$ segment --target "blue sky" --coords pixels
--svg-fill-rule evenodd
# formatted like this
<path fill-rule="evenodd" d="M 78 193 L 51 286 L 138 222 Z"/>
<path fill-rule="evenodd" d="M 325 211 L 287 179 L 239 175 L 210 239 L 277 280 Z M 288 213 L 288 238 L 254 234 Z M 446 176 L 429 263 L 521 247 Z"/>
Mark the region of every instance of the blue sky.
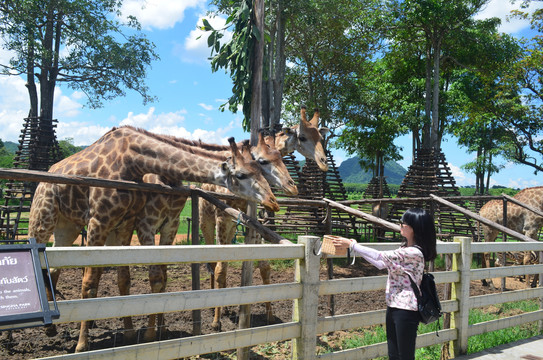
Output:
<path fill-rule="evenodd" d="M 103 108 L 93 110 L 85 106 L 86 98 L 82 93 L 73 91 L 65 86 L 56 88 L 54 116 L 58 121 L 57 135 L 59 139 L 72 138 L 75 145 L 89 145 L 114 126 L 133 125 L 155 132 L 214 143 L 227 143 L 227 138 L 233 136 L 238 140 L 249 138 L 249 134 L 241 131 L 241 115 L 220 111 L 219 107 L 230 96 L 232 85 L 228 76 L 222 71 L 213 74 L 207 59 L 210 53 L 206 43 L 206 36 L 196 39 L 202 34 L 197 28 L 209 8 L 206 0 L 124 0 L 124 13 L 136 14 L 150 40 L 156 44 L 160 60 L 152 64 L 147 81 L 151 94 L 158 98 L 157 102 L 144 106 L 139 95 L 130 92 L 124 97 L 105 103 Z M 28 112 L 28 95 L 26 91 L 24 78 L 13 76 L 0 76 L 0 139 L 17 143 L 24 118 Z M 532 168 L 503 162 L 507 167 L 492 178 L 490 183 L 520 188 L 543 185 L 543 175 L 534 176 Z M 493 0 L 477 18 L 496 17 L 502 18 L 501 31 L 517 35 L 526 35 L 530 25 L 524 21 L 506 22 L 505 17 L 519 4 L 511 4 L 509 0 Z M 454 139 L 448 139 L 443 144 L 443 150 L 458 185 L 474 185 L 474 176 L 463 171 L 460 166 L 474 158 L 459 147 Z M 404 159 L 399 163 L 407 169 L 411 162 L 411 136 L 403 136 L 395 141 L 403 148 Z M 336 164 L 340 164 L 347 156 L 344 151 L 332 149 Z M 223 18 L 208 19 L 216 28 L 225 23 Z M 0 48 L 0 62 L 5 63 L 10 54 Z"/>

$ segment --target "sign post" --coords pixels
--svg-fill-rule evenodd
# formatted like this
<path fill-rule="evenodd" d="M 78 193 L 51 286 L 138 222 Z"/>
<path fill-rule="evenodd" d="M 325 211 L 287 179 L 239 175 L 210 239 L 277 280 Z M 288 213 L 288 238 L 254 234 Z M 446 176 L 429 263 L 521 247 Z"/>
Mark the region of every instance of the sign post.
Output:
<path fill-rule="evenodd" d="M 34 237 L 24 241 L 16 240 L 0 240 L 0 325 L 19 325 L 11 329 L 52 324 L 53 319 L 59 318 L 60 314 L 53 295 L 53 309 L 51 309 L 47 298 L 46 287 L 46 278 L 52 294 L 54 295 L 45 249 L 45 244 L 37 244 Z M 41 261 L 40 253 L 43 253 L 44 265 Z"/>

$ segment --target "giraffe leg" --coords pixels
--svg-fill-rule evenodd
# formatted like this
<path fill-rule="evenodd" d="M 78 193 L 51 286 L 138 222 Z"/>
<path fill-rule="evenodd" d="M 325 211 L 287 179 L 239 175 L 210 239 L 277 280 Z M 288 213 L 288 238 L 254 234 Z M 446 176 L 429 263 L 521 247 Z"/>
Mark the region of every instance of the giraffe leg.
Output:
<path fill-rule="evenodd" d="M 488 253 L 483 253 L 483 256 L 482 267 L 485 268 L 489 269 L 490 267 L 490 254 Z M 489 289 L 495 290 L 495 289 L 492 278 L 488 278 L 490 279 L 481 279 L 483 286 L 487 286 L 491 288 Z"/>
<path fill-rule="evenodd" d="M 205 200 L 201 199 L 199 203 L 199 207 L 200 229 L 204 238 L 206 245 L 211 245 L 215 244 L 215 207 Z M 216 263 L 208 263 L 206 266 L 211 275 L 210 283 L 213 290 L 215 281 L 215 273 Z"/>
<path fill-rule="evenodd" d="M 100 278 L 104 268 L 85 268 L 83 280 L 82 285 L 82 299 L 92 298 L 96 298 L 97 296 L 98 287 Z M 92 321 L 83 321 L 81 324 L 79 338 L 75 351 L 78 352 L 88 351 L 89 347 L 89 339 L 88 334 Z"/>
<path fill-rule="evenodd" d="M 54 231 L 54 240 L 53 247 L 72 246 L 83 227 L 75 224 L 62 216 L 59 216 L 59 218 L 56 229 Z M 50 272 L 51 280 L 51 285 L 53 292 L 57 293 L 57 285 L 61 272 L 61 268 L 51 268 Z M 58 333 L 55 324 L 45 326 L 46 335 L 50 337 L 54 336 Z M 48 299 L 52 302 L 53 296 L 50 288 L 47 286 L 46 291 Z"/>
<path fill-rule="evenodd" d="M 537 280 L 535 279 L 535 275 L 527 274 L 526 275 L 525 279 L 526 281 L 525 285 L 527 289 L 528 288 L 535 287 L 533 283 L 532 285 L 532 277 L 533 275 L 533 280 Z M 530 265 L 531 263 L 531 255 L 529 251 L 525 251 L 523 254 L 523 265 Z"/>
<path fill-rule="evenodd" d="M 159 245 L 171 245 L 174 243 L 180 221 L 179 218 L 180 210 L 174 212 L 171 220 L 166 222 L 160 232 L 160 240 Z M 161 293 L 165 292 L 167 284 L 167 265 L 160 265 L 157 269 L 160 273 L 155 282 L 156 286 L 152 284 L 151 287 Z M 162 339 L 166 331 L 165 318 L 163 313 L 159 313 L 156 318 L 157 328 L 159 333 L 157 338 Z M 183 208 L 186 200 L 186 198 L 179 207 Z"/>
<path fill-rule="evenodd" d="M 271 283 L 270 279 L 271 273 L 271 269 L 269 261 L 259 261 L 258 266 L 261 276 L 264 285 L 268 285 Z M 274 319 L 272 307 L 270 302 L 266 302 L 265 304 L 266 312 L 266 319 L 268 324 L 274 323 Z"/>
<path fill-rule="evenodd" d="M 108 230 L 112 228 L 106 219 L 100 219 L 96 217 L 92 217 L 89 221 L 88 226 L 88 246 L 104 246 L 107 239 Z M 88 267 L 84 269 L 81 292 L 82 299 L 93 298 L 97 297 L 100 278 L 104 269 L 100 267 Z M 75 351 L 80 352 L 87 351 L 89 348 L 89 329 L 93 321 L 82 321 L 80 331 L 78 342 Z M 111 220 L 115 221 L 118 219 L 113 219 Z"/>
<path fill-rule="evenodd" d="M 121 296 L 125 296 L 130 295 L 131 278 L 129 266 L 122 266 L 117 268 L 117 280 L 118 284 L 119 292 Z M 136 331 L 135 333 L 132 317 L 128 316 L 122 318 L 123 322 L 124 332 L 124 342 L 128 344 L 134 343 L 136 339 Z"/>
<path fill-rule="evenodd" d="M 217 280 L 217 288 L 221 289 L 222 288 L 226 288 L 226 279 L 228 267 L 228 262 L 218 262 L 215 269 L 215 272 Z M 212 329 L 217 332 L 221 331 L 221 315 L 222 307 L 216 307 L 215 309 L 213 322 L 212 323 Z"/>
<path fill-rule="evenodd" d="M 231 244 L 235 233 L 236 227 L 234 222 L 232 222 L 232 218 L 224 213 L 218 211 L 215 220 L 217 238 L 217 242 L 222 245 L 225 244 Z M 226 281 L 228 266 L 228 262 L 218 262 L 215 268 L 215 275 L 218 289 L 225 288 L 227 287 Z M 212 329 L 215 331 L 221 331 L 221 314 L 222 310 L 220 306 L 215 309 L 214 319 L 212 325 Z"/>
<path fill-rule="evenodd" d="M 124 221 L 119 228 L 109 233 L 106 240 L 106 245 L 111 246 L 130 246 L 133 231 L 134 223 L 133 219 Z M 131 279 L 129 266 L 121 266 L 117 268 L 117 283 L 120 295 L 122 296 L 126 296 L 130 295 Z M 136 340 L 136 332 L 133 324 L 132 317 L 128 316 L 122 318 L 123 324 L 123 341 L 127 344 L 133 344 Z"/>
<path fill-rule="evenodd" d="M 165 286 L 165 281 L 163 277 L 163 271 L 160 265 L 149 265 L 149 281 L 152 294 L 153 293 L 159 293 Z M 143 337 L 144 342 L 156 341 L 156 326 L 157 314 L 150 314 L 148 320 L 148 324 L 145 330 Z M 150 228 L 145 229 L 144 227 L 138 226 L 138 238 L 141 245 L 150 246 L 155 246 L 155 235 Z"/>

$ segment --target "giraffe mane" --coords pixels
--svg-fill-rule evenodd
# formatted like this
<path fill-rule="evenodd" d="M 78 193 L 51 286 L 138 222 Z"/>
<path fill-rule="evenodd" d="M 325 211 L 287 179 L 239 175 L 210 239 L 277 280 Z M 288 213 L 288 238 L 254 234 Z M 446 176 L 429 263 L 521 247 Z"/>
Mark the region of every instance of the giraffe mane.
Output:
<path fill-rule="evenodd" d="M 168 135 L 155 134 L 144 129 L 127 125 L 120 128 L 128 128 L 164 143 L 183 150 L 192 154 L 197 155 L 203 156 L 214 159 L 220 161 L 225 161 L 229 156 L 222 155 L 218 152 L 209 151 L 209 149 L 206 149 L 199 146 L 198 143 L 193 141 Z M 113 128 L 112 131 L 116 129 L 117 128 Z M 230 148 L 228 146 L 225 150 Z"/>

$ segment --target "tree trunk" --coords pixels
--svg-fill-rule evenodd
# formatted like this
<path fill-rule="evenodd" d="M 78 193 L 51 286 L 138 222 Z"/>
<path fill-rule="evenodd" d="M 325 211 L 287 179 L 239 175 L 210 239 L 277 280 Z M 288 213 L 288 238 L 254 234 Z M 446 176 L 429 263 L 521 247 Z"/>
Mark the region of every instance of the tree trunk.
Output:
<path fill-rule="evenodd" d="M 431 131 L 430 127 L 431 123 L 432 95 L 432 86 L 431 82 L 432 78 L 432 48 L 428 44 L 426 51 L 426 76 L 425 89 L 426 93 L 425 100 L 425 120 L 422 131 L 422 148 L 429 149 L 431 145 Z"/>
<path fill-rule="evenodd" d="M 255 47 L 252 72 L 252 91 L 251 114 L 251 144 L 255 147 L 258 141 L 258 132 L 261 127 L 262 93 L 264 39 L 262 38 L 255 42 Z M 264 0 L 254 0 L 253 7 L 254 25 L 264 37 Z M 252 285 L 253 261 L 245 261 L 242 266 L 242 279 L 241 286 L 248 286 Z M 240 308 L 239 329 L 250 328 L 251 309 L 251 305 L 242 305 Z M 249 359 L 249 348 L 241 348 L 237 350 L 237 358 L 240 360 L 245 360 Z M 256 219 L 257 207 L 255 202 L 248 202 L 248 215 Z M 256 232 L 251 229 L 247 234 L 245 243 L 255 243 L 256 239 Z"/>
<path fill-rule="evenodd" d="M 438 38 L 434 43 L 433 64 L 433 80 L 432 103 L 432 118 L 431 141 L 431 146 L 436 152 L 440 150 L 440 145 L 438 137 L 439 131 L 439 98 L 440 88 L 439 84 L 440 80 L 440 48 L 441 42 Z"/>
<path fill-rule="evenodd" d="M 285 40 L 286 17 L 284 13 L 284 7 L 283 0 L 278 0 L 278 5 L 276 19 L 276 34 L 275 38 L 276 40 L 275 53 L 273 85 L 272 91 L 273 91 L 271 115 L 270 125 L 270 129 L 274 129 L 276 125 L 280 123 L 281 116 L 284 81 L 286 69 Z"/>

